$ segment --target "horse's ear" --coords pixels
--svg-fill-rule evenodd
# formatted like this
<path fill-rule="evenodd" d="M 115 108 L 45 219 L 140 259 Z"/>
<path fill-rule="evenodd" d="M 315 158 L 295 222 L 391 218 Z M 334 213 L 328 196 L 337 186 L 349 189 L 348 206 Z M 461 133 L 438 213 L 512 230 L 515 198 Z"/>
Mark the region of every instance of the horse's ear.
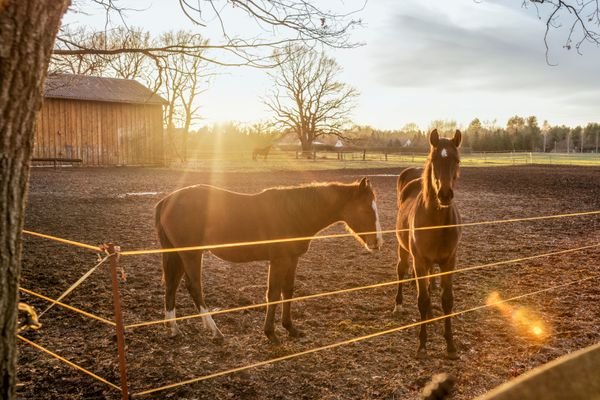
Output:
<path fill-rule="evenodd" d="M 430 133 L 429 137 L 429 141 L 432 147 L 437 147 L 439 143 L 439 135 L 437 129 L 433 129 Z"/>
<path fill-rule="evenodd" d="M 462 140 L 462 136 L 461 131 L 457 129 L 452 140 L 452 141 L 457 148 L 460 147 L 461 142 Z"/>
<path fill-rule="evenodd" d="M 359 185 L 359 189 L 363 190 L 371 186 L 369 181 L 368 178 L 364 177 L 363 177 L 360 182 Z"/>

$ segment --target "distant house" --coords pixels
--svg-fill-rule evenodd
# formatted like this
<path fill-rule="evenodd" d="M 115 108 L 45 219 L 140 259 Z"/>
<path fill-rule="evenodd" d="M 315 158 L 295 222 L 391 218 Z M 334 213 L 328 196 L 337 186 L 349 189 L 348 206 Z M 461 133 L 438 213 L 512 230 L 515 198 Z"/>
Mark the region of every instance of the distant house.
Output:
<path fill-rule="evenodd" d="M 42 109 L 38 115 L 33 158 L 81 159 L 83 165 L 158 165 L 164 163 L 164 147 L 162 111 L 166 100 L 136 81 L 131 80 L 64 74 L 58 74 L 47 77 Z"/>

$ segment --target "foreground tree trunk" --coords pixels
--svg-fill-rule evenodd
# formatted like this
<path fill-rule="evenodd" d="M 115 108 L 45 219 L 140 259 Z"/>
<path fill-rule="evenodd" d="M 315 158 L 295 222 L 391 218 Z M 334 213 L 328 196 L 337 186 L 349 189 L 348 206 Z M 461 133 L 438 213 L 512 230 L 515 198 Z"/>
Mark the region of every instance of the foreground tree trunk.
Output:
<path fill-rule="evenodd" d="M 36 114 L 41 105 L 43 85 L 55 38 L 62 17 L 70 1 L 66 0 L 0 0 L 0 275 L 0 399 L 15 399 L 16 369 L 16 323 L 21 254 L 21 233 L 24 217 L 24 210 L 29 174 L 29 167 L 33 144 Z"/>

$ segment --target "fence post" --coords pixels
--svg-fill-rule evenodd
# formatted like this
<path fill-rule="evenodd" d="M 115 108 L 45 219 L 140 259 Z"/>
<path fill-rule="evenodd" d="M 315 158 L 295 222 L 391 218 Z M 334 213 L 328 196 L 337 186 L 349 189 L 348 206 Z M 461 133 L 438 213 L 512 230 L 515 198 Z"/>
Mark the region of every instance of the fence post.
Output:
<path fill-rule="evenodd" d="M 123 400 L 129 400 L 127 374 L 125 353 L 124 328 L 121 305 L 121 300 L 117 275 L 118 262 L 120 247 L 110 243 L 106 245 L 110 256 L 111 278 L 114 310 L 116 327 L 116 331 L 118 352 L 121 388 Z"/>
<path fill-rule="evenodd" d="M 366 149 L 363 149 L 363 156 L 362 158 L 364 162 L 366 159 Z"/>

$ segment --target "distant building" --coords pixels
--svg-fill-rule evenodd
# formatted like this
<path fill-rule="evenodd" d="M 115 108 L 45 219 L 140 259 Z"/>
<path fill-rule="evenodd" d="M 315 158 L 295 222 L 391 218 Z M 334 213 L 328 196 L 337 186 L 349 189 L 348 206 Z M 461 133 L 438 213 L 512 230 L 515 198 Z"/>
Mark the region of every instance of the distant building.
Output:
<path fill-rule="evenodd" d="M 65 74 L 58 74 L 47 77 L 42 109 L 38 115 L 33 157 L 38 158 L 81 159 L 84 165 L 157 165 L 164 164 L 164 140 L 162 112 L 166 100 L 136 81 L 132 80 Z"/>

